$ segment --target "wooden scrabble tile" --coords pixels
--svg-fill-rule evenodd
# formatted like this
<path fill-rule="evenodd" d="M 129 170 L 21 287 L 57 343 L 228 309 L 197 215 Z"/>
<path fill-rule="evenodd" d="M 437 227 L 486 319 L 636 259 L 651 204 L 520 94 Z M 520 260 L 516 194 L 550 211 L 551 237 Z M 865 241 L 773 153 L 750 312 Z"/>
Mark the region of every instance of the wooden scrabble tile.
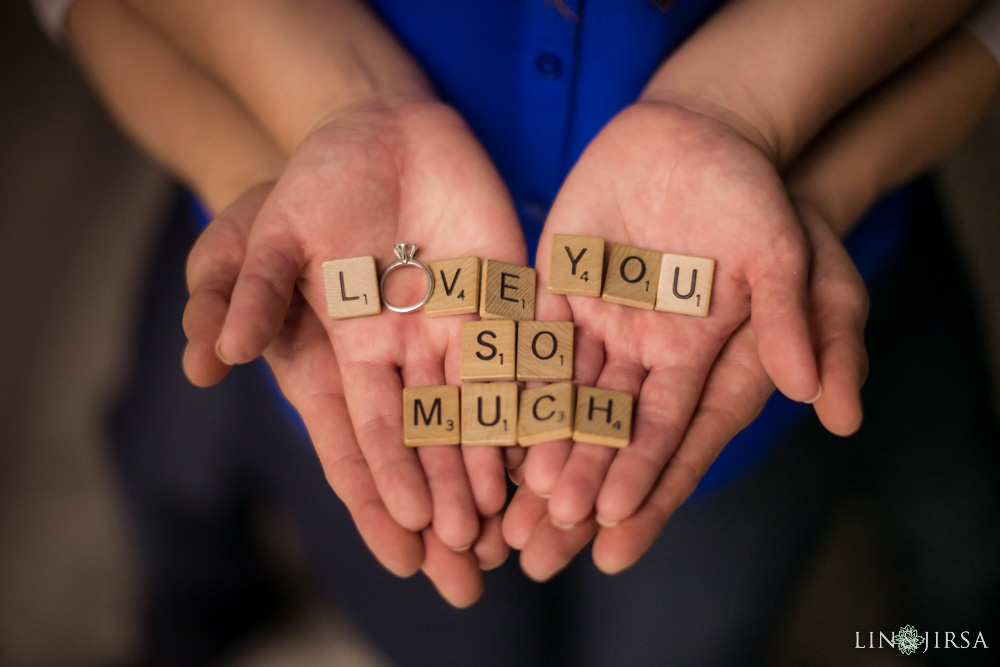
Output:
<path fill-rule="evenodd" d="M 558 294 L 576 295 L 600 297 L 602 292 L 604 257 L 604 240 L 598 237 L 555 234 L 552 239 L 551 258 L 549 272 L 549 291 Z"/>
<path fill-rule="evenodd" d="M 382 310 L 375 259 L 372 255 L 347 259 L 330 260 L 323 263 L 323 271 L 329 318 L 339 319 L 378 314 Z"/>
<path fill-rule="evenodd" d="M 484 445 L 511 446 L 516 444 L 518 411 L 518 385 L 512 381 L 493 383 L 465 384 L 461 387 L 462 428 L 461 439 L 462 445 Z"/>
<path fill-rule="evenodd" d="M 517 381 L 540 381 L 553 382 L 572 379 L 573 373 L 573 356 L 574 326 L 572 322 L 527 321 L 518 323 L 517 332 Z"/>
<path fill-rule="evenodd" d="M 461 379 L 466 382 L 513 381 L 516 376 L 516 332 L 517 324 L 511 320 L 482 320 L 463 323 L 462 339 Z"/>
<path fill-rule="evenodd" d="M 584 442 L 620 448 L 627 446 L 630 441 L 633 399 L 630 393 L 587 387 L 579 387 L 577 393 L 573 441 Z"/>
<path fill-rule="evenodd" d="M 708 314 L 716 260 L 712 259 L 664 253 L 655 310 L 704 317 Z"/>
<path fill-rule="evenodd" d="M 522 391 L 518 419 L 518 445 L 528 446 L 548 441 L 571 438 L 573 433 L 574 398 L 575 390 L 573 383 L 567 381 Z"/>
<path fill-rule="evenodd" d="M 461 440 L 459 394 L 458 386 L 446 386 L 410 387 L 403 390 L 404 443 L 408 446 L 459 445 Z"/>
<path fill-rule="evenodd" d="M 605 301 L 651 310 L 655 305 L 663 254 L 656 251 L 618 244 L 614 244 L 612 248 L 602 296 Z"/>
<path fill-rule="evenodd" d="M 536 273 L 534 269 L 501 262 L 494 260 L 484 260 L 482 268 L 479 309 L 480 317 L 487 319 L 534 320 Z"/>
<path fill-rule="evenodd" d="M 479 308 L 479 290 L 480 266 L 478 257 L 465 257 L 461 258 L 430 261 L 428 266 L 435 279 L 433 293 L 423 308 L 428 317 L 477 313 Z"/>

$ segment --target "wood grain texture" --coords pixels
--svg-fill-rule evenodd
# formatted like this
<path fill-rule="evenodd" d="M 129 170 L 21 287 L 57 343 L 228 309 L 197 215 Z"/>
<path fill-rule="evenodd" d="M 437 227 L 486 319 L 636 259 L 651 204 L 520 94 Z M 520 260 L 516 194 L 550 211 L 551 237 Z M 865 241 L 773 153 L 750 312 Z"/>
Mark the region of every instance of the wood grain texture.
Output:
<path fill-rule="evenodd" d="M 375 258 L 371 255 L 355 258 L 330 260 L 323 263 L 324 282 L 329 318 L 339 319 L 377 314 L 381 312 L 381 303 Z"/>
<path fill-rule="evenodd" d="M 555 234 L 552 241 L 548 288 L 550 292 L 558 294 L 600 297 L 602 293 L 604 270 L 604 240 L 598 237 Z"/>
<path fill-rule="evenodd" d="M 703 317 L 708 316 L 714 273 L 715 259 L 664 253 L 661 268 L 659 286 L 655 308 L 660 311 Z"/>
<path fill-rule="evenodd" d="M 518 394 L 518 385 L 512 381 L 494 383 L 464 384 L 461 389 L 462 430 L 461 441 L 463 446 L 470 445 L 512 446 L 517 444 Z"/>
<path fill-rule="evenodd" d="M 434 277 L 434 288 L 431 297 L 424 307 L 425 314 L 430 317 L 477 313 L 479 308 L 480 263 L 477 257 L 456 258 L 432 261 L 427 265 Z"/>
<path fill-rule="evenodd" d="M 575 400 L 575 388 L 572 382 L 567 381 L 521 391 L 520 406 L 518 417 L 518 445 L 529 446 L 539 443 L 571 438 L 573 434 Z"/>
<path fill-rule="evenodd" d="M 589 387 L 579 387 L 577 393 L 573 439 L 575 441 L 622 448 L 628 445 L 630 440 L 633 405 L 633 397 L 630 393 Z"/>
<path fill-rule="evenodd" d="M 478 320 L 464 323 L 462 331 L 461 378 L 464 382 L 512 381 L 516 379 L 516 339 L 517 323 L 511 320 Z"/>
<path fill-rule="evenodd" d="M 534 319 L 535 304 L 536 274 L 535 269 L 492 260 L 484 260 L 482 267 L 480 298 L 480 317 L 487 319 L 508 319 L 521 321 Z"/>
<path fill-rule="evenodd" d="M 573 370 L 574 326 L 572 322 L 533 321 L 517 323 L 517 380 L 554 382 L 573 379 Z"/>
<path fill-rule="evenodd" d="M 663 254 L 656 251 L 614 243 L 612 247 L 602 297 L 606 301 L 648 310 L 652 310 L 655 305 Z"/>
<path fill-rule="evenodd" d="M 459 392 L 458 386 L 442 386 L 414 387 L 403 388 L 404 444 L 411 447 L 422 446 L 458 445 L 461 441 Z"/>

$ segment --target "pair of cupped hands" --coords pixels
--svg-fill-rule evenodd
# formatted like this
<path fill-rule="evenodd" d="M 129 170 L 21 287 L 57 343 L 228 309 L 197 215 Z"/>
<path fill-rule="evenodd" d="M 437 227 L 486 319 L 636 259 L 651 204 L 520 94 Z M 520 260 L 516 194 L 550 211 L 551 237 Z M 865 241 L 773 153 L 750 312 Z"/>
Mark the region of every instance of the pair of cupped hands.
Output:
<path fill-rule="evenodd" d="M 639 102 L 623 110 L 596 136 L 566 179 L 549 213 L 538 251 L 537 319 L 575 322 L 575 383 L 629 392 L 636 398 L 631 445 L 621 450 L 562 440 L 523 448 L 404 447 L 401 391 L 403 387 L 460 383 L 461 326 L 475 315 L 428 318 L 420 311 L 332 321 L 326 314 L 322 262 L 371 254 L 385 267 L 397 242 L 415 242 L 425 261 L 472 255 L 526 266 L 528 257 L 514 206 L 499 175 L 461 116 L 439 101 L 360 105 L 322 120 L 296 148 L 277 182 L 254 186 L 214 219 L 189 255 L 184 371 L 196 385 L 214 385 L 234 365 L 265 357 L 282 390 L 303 418 L 331 487 L 346 505 L 371 551 L 394 574 L 406 577 L 422 569 L 448 602 L 461 607 L 476 601 L 483 589 L 482 571 L 501 565 L 512 548 L 521 550 L 520 565 L 531 578 L 545 580 L 560 570 L 595 536 L 592 559 L 609 574 L 635 563 L 731 438 L 754 418 L 775 387 L 794 400 L 812 402 L 821 421 L 834 433 L 849 434 L 861 423 L 859 392 L 867 367 L 862 335 L 868 300 L 861 279 L 836 236 L 806 203 L 794 204 L 766 150 L 725 122 L 668 102 Z M 592 235 L 616 243 L 716 259 L 711 311 L 705 319 L 641 310 L 586 297 L 552 295 L 546 290 L 552 234 Z M 507 505 L 507 473 L 519 487 Z"/>

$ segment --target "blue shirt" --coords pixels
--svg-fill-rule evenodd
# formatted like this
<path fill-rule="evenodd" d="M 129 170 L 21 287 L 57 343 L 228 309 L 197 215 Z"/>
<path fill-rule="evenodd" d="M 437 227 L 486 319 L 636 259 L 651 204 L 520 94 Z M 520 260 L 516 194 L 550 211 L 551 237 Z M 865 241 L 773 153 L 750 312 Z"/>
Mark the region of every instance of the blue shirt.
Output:
<path fill-rule="evenodd" d="M 634 101 L 658 66 L 722 3 L 708 0 L 676 0 L 663 10 L 650 0 L 566 0 L 560 8 L 554 0 L 372 0 L 382 18 L 426 70 L 442 98 L 462 114 L 496 164 L 514 199 L 527 241 L 529 257 L 533 258 L 546 213 L 565 177 L 590 140 L 620 110 Z M 774 442 L 798 419 L 811 415 L 811 408 L 774 395 L 760 416 L 728 445 L 700 483 L 696 497 L 724 485 L 759 462 Z M 907 227 L 909 194 L 903 191 L 877 206 L 846 243 L 866 280 L 895 252 Z"/>

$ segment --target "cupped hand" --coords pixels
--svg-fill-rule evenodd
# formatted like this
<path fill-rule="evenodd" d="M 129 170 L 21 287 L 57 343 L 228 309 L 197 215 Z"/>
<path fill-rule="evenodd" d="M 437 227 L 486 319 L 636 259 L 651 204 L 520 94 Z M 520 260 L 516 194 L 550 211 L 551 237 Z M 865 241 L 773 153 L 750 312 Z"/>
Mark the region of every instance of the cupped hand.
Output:
<path fill-rule="evenodd" d="M 592 513 L 568 531 L 554 527 L 546 501 L 522 483 L 504 515 L 503 532 L 508 545 L 521 551 L 521 567 L 533 578 L 544 581 L 560 570 L 597 534 L 593 549 L 593 560 L 601 570 L 613 574 L 633 565 L 652 544 L 673 512 L 692 494 L 700 480 L 726 444 L 760 412 L 774 388 L 758 353 L 758 344 L 750 322 L 743 323 L 729 338 L 712 366 L 687 430 L 646 499 L 633 515 L 613 526 L 599 526 Z M 868 294 L 852 261 L 824 219 L 810 202 L 795 202 L 814 256 L 808 286 L 809 319 L 817 345 L 820 382 L 824 388 L 822 397 L 813 404 L 824 426 L 836 434 L 848 435 L 857 430 L 861 422 L 860 389 L 867 375 L 868 363 L 862 334 L 868 311 Z M 516 470 L 512 477 L 522 479 L 524 470 Z"/>
<path fill-rule="evenodd" d="M 299 291 L 295 292 L 280 330 L 264 355 L 284 394 L 298 410 L 308 430 L 329 483 L 348 508 L 365 542 L 384 566 L 398 576 L 409 576 L 421 568 L 447 600 L 458 607 L 475 602 L 482 590 L 481 570 L 493 568 L 505 560 L 508 550 L 500 535 L 498 516 L 486 521 L 473 550 L 459 554 L 445 547 L 431 529 L 415 532 L 402 527 L 392 518 L 375 485 L 374 479 L 351 426 L 340 369 L 325 329 Z M 188 264 L 188 284 L 191 295 L 184 314 L 184 328 L 189 340 L 183 359 L 184 371 L 194 384 L 207 387 L 224 378 L 230 367 L 218 359 L 215 348 L 245 255 L 253 221 L 272 188 L 263 184 L 248 191 L 210 224 L 192 249 Z"/>
<path fill-rule="evenodd" d="M 632 515 L 642 504 L 681 443 L 703 391 L 705 380 L 721 349 L 748 318 L 757 341 L 756 350 L 763 368 L 783 393 L 800 402 L 816 399 L 820 386 L 806 310 L 806 288 L 810 259 L 807 239 L 776 170 L 762 150 L 730 126 L 708 116 L 665 102 L 640 102 L 622 111 L 595 137 L 569 175 L 552 207 L 539 247 L 537 264 L 542 280 L 538 301 L 539 319 L 573 319 L 577 328 L 576 382 L 631 393 L 636 398 L 631 444 L 620 451 L 589 444 L 549 443 L 532 447 L 525 460 L 525 481 L 538 495 L 547 496 L 552 521 L 567 529 L 595 512 L 602 524 L 611 525 Z M 553 234 L 587 235 L 652 250 L 715 259 L 715 274 L 708 317 L 694 317 L 617 305 L 592 297 L 552 295 L 545 287 Z"/>
<path fill-rule="evenodd" d="M 325 260 L 374 255 L 382 268 L 392 260 L 394 243 L 415 242 L 422 262 L 471 255 L 525 264 L 524 241 L 508 193 L 490 161 L 459 115 L 438 102 L 412 102 L 396 107 L 369 105 L 352 108 L 323 121 L 298 147 L 253 225 L 246 256 L 217 345 L 218 356 L 230 363 L 244 363 L 258 356 L 277 336 L 297 285 L 314 312 L 326 313 L 322 265 Z M 334 347 L 344 383 L 344 393 L 362 456 L 392 517 L 408 530 L 419 531 L 431 524 L 444 545 L 459 552 L 472 546 L 480 532 L 480 517 L 496 516 L 506 499 L 502 456 L 495 448 L 424 447 L 417 451 L 403 447 L 402 387 L 459 383 L 461 324 L 472 316 L 429 318 L 421 311 L 401 315 L 384 309 L 379 315 L 340 320 L 320 319 Z M 420 271 L 399 271 L 404 289 L 392 298 L 406 304 L 424 293 L 425 281 Z"/>

